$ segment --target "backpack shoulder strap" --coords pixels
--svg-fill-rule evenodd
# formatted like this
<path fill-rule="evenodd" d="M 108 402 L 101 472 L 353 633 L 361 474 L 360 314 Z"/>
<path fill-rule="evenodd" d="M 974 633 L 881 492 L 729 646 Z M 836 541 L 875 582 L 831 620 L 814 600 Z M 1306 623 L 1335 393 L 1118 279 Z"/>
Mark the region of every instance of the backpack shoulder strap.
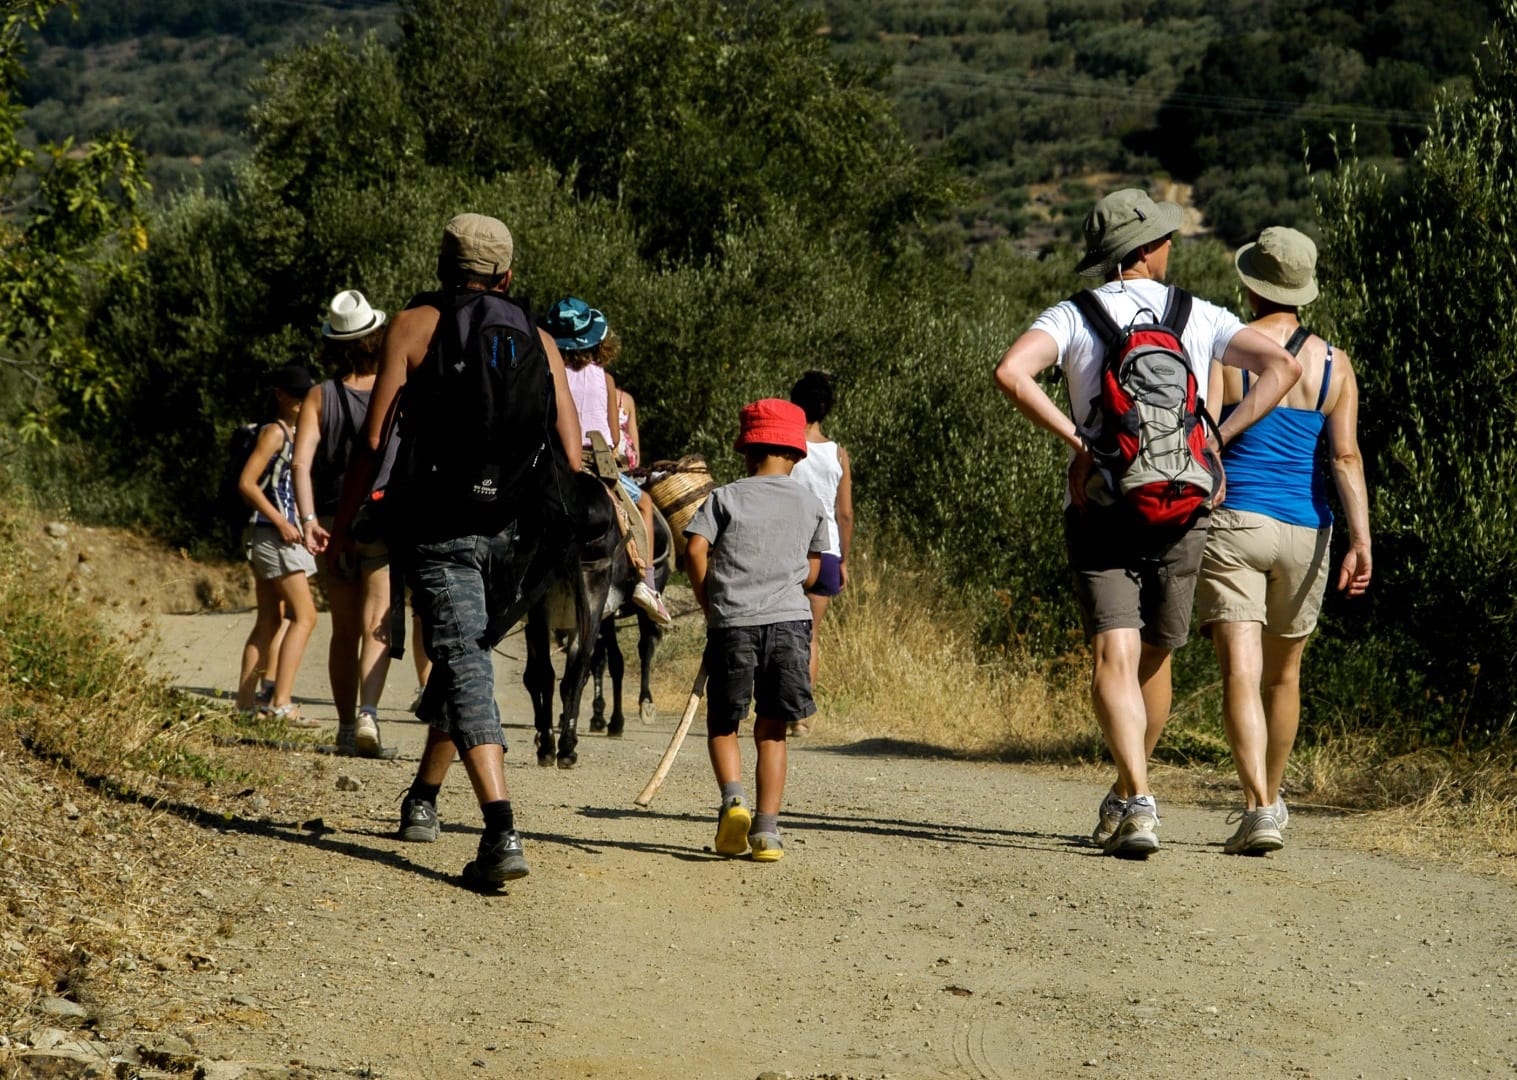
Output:
<path fill-rule="evenodd" d="M 1182 338 L 1192 310 L 1193 298 L 1188 292 L 1172 285 L 1168 290 L 1166 305 L 1160 324 L 1171 330 L 1177 338 Z"/>
<path fill-rule="evenodd" d="M 340 379 L 332 380 L 340 409 L 344 419 L 344 430 L 349 440 L 356 441 L 358 435 L 346 389 Z"/>
<path fill-rule="evenodd" d="M 1068 297 L 1109 352 L 1122 339 L 1122 331 L 1100 300 L 1095 296 L 1092 290 L 1082 289 Z"/>

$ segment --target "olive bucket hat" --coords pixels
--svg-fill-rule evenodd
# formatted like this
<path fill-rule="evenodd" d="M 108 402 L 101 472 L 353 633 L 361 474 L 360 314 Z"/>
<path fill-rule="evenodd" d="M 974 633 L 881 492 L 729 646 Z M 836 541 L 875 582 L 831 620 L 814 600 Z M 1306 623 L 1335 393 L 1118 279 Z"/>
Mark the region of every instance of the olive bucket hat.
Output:
<path fill-rule="evenodd" d="M 1105 278 L 1130 253 L 1142 246 L 1175 233 L 1182 224 L 1183 212 L 1179 205 L 1171 202 L 1155 203 L 1143 190 L 1130 188 L 1116 191 L 1102 198 L 1087 217 L 1084 226 L 1086 250 L 1075 271 L 1083 276 Z"/>
<path fill-rule="evenodd" d="M 1258 296 L 1278 304 L 1295 307 L 1304 306 L 1317 298 L 1319 289 L 1315 278 L 1317 247 L 1309 237 L 1294 229 L 1276 226 L 1264 229 L 1258 240 L 1239 249 L 1235 257 L 1236 269 L 1243 283 Z"/>

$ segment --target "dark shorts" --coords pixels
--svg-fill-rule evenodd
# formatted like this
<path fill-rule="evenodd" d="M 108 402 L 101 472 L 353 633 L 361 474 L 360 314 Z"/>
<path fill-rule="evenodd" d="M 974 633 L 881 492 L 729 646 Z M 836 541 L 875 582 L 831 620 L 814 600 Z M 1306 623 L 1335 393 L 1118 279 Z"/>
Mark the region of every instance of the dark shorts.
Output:
<path fill-rule="evenodd" d="M 810 619 L 753 626 L 708 629 L 704 660 L 708 674 L 707 695 L 707 734 L 724 735 L 735 732 L 753 704 L 759 717 L 787 722 L 807 718 L 816 712 L 809 679 Z"/>
<path fill-rule="evenodd" d="M 823 552 L 820 556 L 820 569 L 816 582 L 806 591 L 813 595 L 832 597 L 839 595 L 842 590 L 841 570 L 842 562 L 841 556 Z"/>
<path fill-rule="evenodd" d="M 1082 513 L 1070 507 L 1064 513 L 1066 547 L 1087 642 L 1098 634 L 1117 629 L 1138 629 L 1144 642 L 1170 651 L 1186 644 L 1200 564 L 1207 538 L 1209 515 L 1204 513 L 1196 523 L 1183 530 L 1151 530 L 1128 519 L 1126 508 L 1096 509 Z"/>
<path fill-rule="evenodd" d="M 448 734 L 461 752 L 482 744 L 506 745 L 494 692 L 492 650 L 482 642 L 488 621 L 487 594 L 492 577 L 503 574 L 508 563 L 510 542 L 502 537 L 467 536 L 459 538 L 417 545 L 407 564 L 406 580 L 412 592 L 413 611 L 419 616 L 424 647 L 433 664 L 416 716 L 433 727 Z"/>

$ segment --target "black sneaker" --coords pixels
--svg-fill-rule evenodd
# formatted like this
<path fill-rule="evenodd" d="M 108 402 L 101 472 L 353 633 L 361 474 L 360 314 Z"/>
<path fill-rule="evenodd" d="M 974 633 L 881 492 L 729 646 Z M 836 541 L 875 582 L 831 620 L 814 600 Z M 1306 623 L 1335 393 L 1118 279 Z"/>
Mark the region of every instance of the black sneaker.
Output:
<path fill-rule="evenodd" d="M 438 839 L 440 832 L 440 822 L 435 805 L 407 795 L 403 800 L 401 809 L 399 835 L 402 840 L 416 842 L 433 842 Z"/>
<path fill-rule="evenodd" d="M 497 885 L 507 881 L 523 878 L 529 874 L 529 867 L 524 855 L 522 842 L 519 833 L 513 830 L 508 832 L 491 835 L 487 833 L 481 838 L 476 859 L 467 864 L 463 872 L 464 879 L 470 882 Z"/>

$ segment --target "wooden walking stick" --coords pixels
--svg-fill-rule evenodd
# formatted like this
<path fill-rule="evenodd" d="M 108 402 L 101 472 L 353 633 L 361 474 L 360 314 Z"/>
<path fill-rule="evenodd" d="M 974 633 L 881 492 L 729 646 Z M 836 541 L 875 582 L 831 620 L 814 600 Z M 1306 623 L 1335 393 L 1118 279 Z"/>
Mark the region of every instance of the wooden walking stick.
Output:
<path fill-rule="evenodd" d="M 668 774 L 692 723 L 701 699 L 704 695 L 707 681 L 707 671 L 703 660 L 699 668 L 683 713 L 670 741 L 650 780 L 635 800 L 635 804 L 646 809 L 649 805 L 654 795 Z"/>

